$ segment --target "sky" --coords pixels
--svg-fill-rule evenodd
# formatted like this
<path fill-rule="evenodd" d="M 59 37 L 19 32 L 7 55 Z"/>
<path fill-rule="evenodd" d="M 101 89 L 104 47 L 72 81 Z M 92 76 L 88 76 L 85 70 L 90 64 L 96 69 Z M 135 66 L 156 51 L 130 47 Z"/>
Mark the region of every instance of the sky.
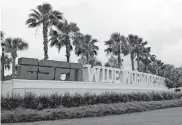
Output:
<path fill-rule="evenodd" d="M 124 35 L 133 34 L 138 35 L 143 38 L 144 41 L 148 41 L 149 44 L 152 48 L 152 54 L 156 54 L 157 58 L 168 64 L 173 64 L 176 66 L 182 66 L 182 0 L 30 0 L 1 0 L 0 21 L 0 29 L 5 33 L 5 37 L 20 37 L 29 43 L 29 49 L 18 53 L 18 57 L 25 57 L 43 59 L 43 43 L 42 29 L 41 27 L 36 30 L 35 28 L 29 28 L 25 23 L 29 13 L 31 9 L 35 9 L 37 5 L 47 2 L 51 4 L 54 10 L 58 10 L 63 13 L 63 16 L 70 22 L 75 22 L 78 26 L 83 34 L 90 34 L 94 38 L 98 39 L 99 41 L 98 45 L 100 49 L 99 52 L 98 59 L 105 63 L 108 58 L 103 50 L 107 47 L 103 43 L 110 38 L 111 33 L 115 32 L 119 32 Z M 52 60 L 66 61 L 65 52 L 65 47 L 58 53 L 58 49 L 49 47 L 49 59 Z M 78 57 L 75 56 L 73 51 L 71 57 L 71 62 L 77 62 Z M 129 63 L 128 57 L 125 61 L 125 63 Z"/>

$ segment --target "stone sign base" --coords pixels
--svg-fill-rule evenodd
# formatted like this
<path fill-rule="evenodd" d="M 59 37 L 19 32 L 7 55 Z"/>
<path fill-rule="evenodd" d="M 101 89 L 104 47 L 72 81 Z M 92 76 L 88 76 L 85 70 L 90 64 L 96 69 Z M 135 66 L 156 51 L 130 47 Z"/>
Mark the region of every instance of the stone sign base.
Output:
<path fill-rule="evenodd" d="M 46 95 L 56 93 L 60 94 L 64 94 L 65 92 L 69 92 L 70 94 L 79 93 L 84 93 L 88 92 L 98 94 L 100 94 L 104 92 L 116 92 L 120 93 L 137 92 L 141 92 L 160 91 L 167 91 L 169 90 L 165 87 L 153 86 L 146 86 L 138 84 L 138 85 L 129 84 L 115 83 L 110 83 L 88 82 L 84 82 L 76 81 L 78 82 L 72 81 L 58 81 L 38 80 L 28 80 L 12 79 L 14 80 L 5 81 L 2 83 L 1 84 L 2 90 L 1 94 L 4 96 L 5 96 L 9 93 L 10 94 L 17 94 L 24 95 L 26 91 L 27 92 L 31 92 L 34 93 L 38 95 Z"/>

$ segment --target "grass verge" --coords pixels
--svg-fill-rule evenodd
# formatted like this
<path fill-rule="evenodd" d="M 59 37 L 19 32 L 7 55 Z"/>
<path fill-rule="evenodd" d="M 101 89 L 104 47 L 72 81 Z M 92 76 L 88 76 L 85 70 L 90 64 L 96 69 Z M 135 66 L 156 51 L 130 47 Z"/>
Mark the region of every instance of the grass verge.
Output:
<path fill-rule="evenodd" d="M 36 110 L 17 108 L 19 109 L 11 110 L 7 111 L 7 110 L 2 111 L 1 118 L 1 122 L 4 123 L 12 123 L 27 122 L 44 121 L 49 120 L 68 119 L 78 118 L 91 117 L 97 117 L 110 115 L 123 114 L 136 112 L 140 112 L 152 110 L 168 108 L 177 107 L 182 107 L 182 99 L 176 99 L 172 100 L 159 101 L 139 102 L 129 102 L 123 103 L 103 104 L 91 105 L 85 106 L 68 108 L 64 108 L 60 107 L 60 108 L 49 109 L 45 109 L 40 111 Z"/>

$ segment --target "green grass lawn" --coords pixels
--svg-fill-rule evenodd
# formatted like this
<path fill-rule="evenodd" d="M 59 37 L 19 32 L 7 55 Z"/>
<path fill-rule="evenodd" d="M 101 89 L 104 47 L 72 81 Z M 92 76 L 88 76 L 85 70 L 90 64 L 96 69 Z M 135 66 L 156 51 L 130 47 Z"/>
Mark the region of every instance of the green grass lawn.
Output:
<path fill-rule="evenodd" d="M 145 112 L 128 114 L 122 115 L 118 115 L 102 117 L 92 118 L 88 118 L 65 120 L 47 121 L 35 122 L 29 123 L 25 123 L 1 124 L 4 125 L 182 125 L 182 107 L 177 107 L 179 108 L 171 108 L 159 110 Z"/>

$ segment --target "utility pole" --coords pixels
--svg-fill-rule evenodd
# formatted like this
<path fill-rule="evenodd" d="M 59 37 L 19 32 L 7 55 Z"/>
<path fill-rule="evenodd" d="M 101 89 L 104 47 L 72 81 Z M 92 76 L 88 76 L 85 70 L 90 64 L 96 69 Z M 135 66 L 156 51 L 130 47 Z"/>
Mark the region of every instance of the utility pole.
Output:
<path fill-rule="evenodd" d="M 1 63 L 1 81 L 4 81 L 4 48 L 5 44 L 2 42 L 1 44 L 2 48 L 2 52 Z"/>

